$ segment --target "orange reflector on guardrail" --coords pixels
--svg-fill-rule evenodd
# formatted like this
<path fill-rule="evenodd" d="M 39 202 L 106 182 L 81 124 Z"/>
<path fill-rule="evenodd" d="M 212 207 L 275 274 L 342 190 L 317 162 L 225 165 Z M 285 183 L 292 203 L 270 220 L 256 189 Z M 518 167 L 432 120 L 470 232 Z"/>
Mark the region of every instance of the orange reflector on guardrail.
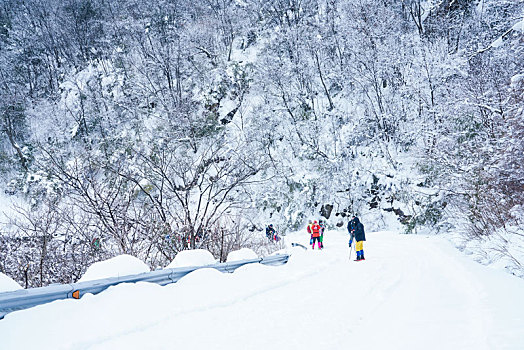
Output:
<path fill-rule="evenodd" d="M 79 299 L 80 298 L 79 291 L 78 289 L 76 292 L 75 290 L 72 294 L 72 297 L 76 299 Z"/>

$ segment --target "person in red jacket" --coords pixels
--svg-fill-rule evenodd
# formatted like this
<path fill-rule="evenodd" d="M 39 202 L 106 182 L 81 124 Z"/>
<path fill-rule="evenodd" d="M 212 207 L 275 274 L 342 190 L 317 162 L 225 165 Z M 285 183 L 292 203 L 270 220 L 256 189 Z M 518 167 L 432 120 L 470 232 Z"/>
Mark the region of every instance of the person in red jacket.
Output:
<path fill-rule="evenodd" d="M 311 226 L 312 238 L 313 238 L 312 249 L 314 249 L 315 243 L 316 242 L 318 242 L 318 247 L 320 251 L 321 247 L 320 237 L 321 233 L 321 227 L 316 220 L 315 220 Z"/>

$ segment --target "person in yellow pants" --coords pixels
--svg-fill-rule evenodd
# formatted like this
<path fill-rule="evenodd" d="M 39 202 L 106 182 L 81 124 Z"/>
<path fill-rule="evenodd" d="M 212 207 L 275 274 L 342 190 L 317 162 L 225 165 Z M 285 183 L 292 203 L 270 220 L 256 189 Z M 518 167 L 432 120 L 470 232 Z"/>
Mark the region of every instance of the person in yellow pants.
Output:
<path fill-rule="evenodd" d="M 351 226 L 352 233 L 352 237 L 354 236 L 356 243 L 356 250 L 357 256 L 356 261 L 365 260 L 364 255 L 363 244 L 366 239 L 365 236 L 364 226 L 363 225 L 358 218 L 359 217 L 354 216 L 349 225 L 348 223 L 348 230 Z M 350 242 L 350 248 L 351 246 L 351 240 Z"/>
<path fill-rule="evenodd" d="M 356 245 L 357 261 L 364 260 L 365 260 L 364 257 L 363 245 L 363 241 L 358 241 L 356 244 Z"/>

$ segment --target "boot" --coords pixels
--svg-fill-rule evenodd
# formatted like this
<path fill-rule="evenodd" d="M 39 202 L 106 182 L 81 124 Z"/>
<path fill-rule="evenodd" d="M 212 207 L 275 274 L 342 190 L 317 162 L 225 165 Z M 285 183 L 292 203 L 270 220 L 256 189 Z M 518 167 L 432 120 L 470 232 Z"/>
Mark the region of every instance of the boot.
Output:
<path fill-rule="evenodd" d="M 361 252 L 361 260 L 365 260 L 364 256 L 364 252 L 362 250 Z"/>

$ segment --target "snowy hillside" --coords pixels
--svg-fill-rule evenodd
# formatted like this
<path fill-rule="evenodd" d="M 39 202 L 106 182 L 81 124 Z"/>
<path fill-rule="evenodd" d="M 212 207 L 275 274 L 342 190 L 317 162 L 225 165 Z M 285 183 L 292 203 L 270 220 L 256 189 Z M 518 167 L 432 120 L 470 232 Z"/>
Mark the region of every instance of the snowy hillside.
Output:
<path fill-rule="evenodd" d="M 225 274 L 209 269 L 198 270 L 185 277 L 178 283 L 162 287 L 154 284 L 145 283 L 118 285 L 96 296 L 86 295 L 80 300 L 64 300 L 9 314 L 0 323 L 1 347 L 7 349 L 320 349 L 515 349 L 524 349 L 524 280 L 471 261 L 442 238 L 430 236 L 400 235 L 394 232 L 369 232 L 365 243 L 366 261 L 360 262 L 350 261 L 346 233 L 342 231 L 328 231 L 325 237 L 325 249 L 321 251 L 298 248 L 287 248 L 292 254 L 289 262 L 284 266 L 270 267 L 257 264 L 244 266 L 232 274 Z M 299 242 L 308 247 L 308 237 L 297 233 L 286 237 L 286 243 Z M 197 258 L 201 259 L 202 252 L 196 251 Z M 186 252 L 184 260 L 190 262 Z"/>
<path fill-rule="evenodd" d="M 167 265 L 182 250 L 206 249 L 220 262 L 232 251 L 247 247 L 261 256 L 273 252 L 262 232 L 272 222 L 282 235 L 305 226 L 310 218 L 323 218 L 329 228 L 344 226 L 351 215 L 373 216 L 374 230 L 393 230 L 382 224 L 392 216 L 405 233 L 431 232 L 461 234 L 460 246 L 484 262 L 505 265 L 512 274 L 524 276 L 524 45 L 524 1 L 508 0 L 221 0 L 150 1 L 146 0 L 3 0 L 0 14 L 0 213 L 0 270 L 27 288 L 78 281 L 91 264 L 125 254 L 138 258 L 151 269 Z"/>

